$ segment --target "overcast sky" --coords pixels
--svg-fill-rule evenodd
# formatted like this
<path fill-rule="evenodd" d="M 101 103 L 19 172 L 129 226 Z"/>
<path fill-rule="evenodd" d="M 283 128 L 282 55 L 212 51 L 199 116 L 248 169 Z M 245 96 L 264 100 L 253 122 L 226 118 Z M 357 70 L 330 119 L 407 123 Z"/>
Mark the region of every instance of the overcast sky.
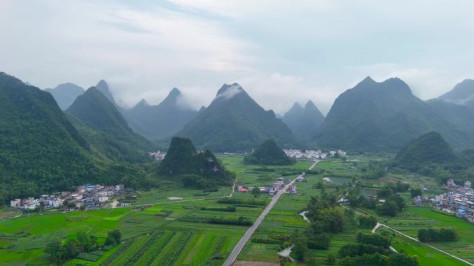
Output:
<path fill-rule="evenodd" d="M 379 82 L 390 77 L 399 77 L 408 83 L 416 95 L 423 99 L 436 97 L 449 90 L 457 83 L 467 78 L 474 78 L 474 1 L 470 0 L 399 0 L 395 1 L 311 0 L 158 0 L 138 1 L 114 0 L 93 1 L 89 0 L 2 0 L 0 6 L 0 70 L 19 78 L 41 88 L 54 87 L 60 83 L 71 82 L 87 88 L 104 79 L 110 83 L 114 94 L 123 105 L 131 106 L 143 98 L 152 103 L 159 103 L 173 87 L 179 88 L 195 108 L 209 104 L 222 84 L 238 82 L 262 107 L 283 113 L 296 101 L 312 100 L 325 114 L 339 94 L 369 75 Z"/>

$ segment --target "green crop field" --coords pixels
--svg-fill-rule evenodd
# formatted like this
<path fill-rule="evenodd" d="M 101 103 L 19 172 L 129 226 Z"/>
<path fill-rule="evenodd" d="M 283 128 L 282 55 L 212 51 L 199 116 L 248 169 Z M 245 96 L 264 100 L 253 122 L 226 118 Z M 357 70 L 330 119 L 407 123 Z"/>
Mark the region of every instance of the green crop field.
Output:
<path fill-rule="evenodd" d="M 48 258 L 42 249 L 51 241 L 61 239 L 72 239 L 80 231 L 97 236 L 99 243 L 103 243 L 108 231 L 119 229 L 122 234 L 122 243 L 108 250 L 102 250 L 83 254 L 66 264 L 73 265 L 221 265 L 245 232 L 248 226 L 213 223 L 209 221 L 234 221 L 242 217 L 252 221 L 256 220 L 272 196 L 260 194 L 257 204 L 241 204 L 255 199 L 251 193 L 234 192 L 234 202 L 219 203 L 218 201 L 231 193 L 231 187 L 222 187 L 217 191 L 209 192 L 193 189 L 185 189 L 176 184 L 165 180 L 159 189 L 137 193 L 138 198 L 131 207 L 66 213 L 50 212 L 26 215 L 15 218 L 6 218 L 18 213 L 7 210 L 0 223 L 0 265 L 47 264 Z M 359 176 L 359 171 L 355 170 L 351 161 L 327 160 L 319 163 L 314 171 L 306 175 L 306 181 L 296 183 L 298 193 L 283 195 L 239 255 L 238 260 L 278 262 L 278 253 L 281 249 L 280 245 L 296 230 L 303 231 L 310 227 L 300 214 L 307 205 L 311 197 L 322 194 L 321 183 L 326 193 L 342 194 L 346 188 L 344 184 Z M 415 237 L 418 229 L 429 227 L 454 227 L 459 234 L 459 241 L 451 243 L 436 243 L 437 247 L 469 260 L 474 260 L 474 238 L 473 225 L 457 218 L 434 212 L 428 208 L 408 207 L 406 211 L 394 218 L 380 217 L 380 221 Z M 236 183 L 247 187 L 270 185 L 279 177 L 293 179 L 311 165 L 312 161 L 302 161 L 290 166 L 266 167 L 242 164 L 242 157 L 220 156 L 226 167 L 237 174 Z M 456 261 L 423 245 L 395 236 L 393 242 L 396 249 L 419 256 L 421 265 L 429 265 L 435 262 L 441 262 L 445 265 L 458 265 Z M 344 244 L 355 243 L 355 236 L 361 229 L 349 227 L 343 233 L 333 234 L 329 250 L 310 250 L 321 265 L 329 253 L 337 256 L 338 251 Z M 366 190 L 376 191 L 385 181 L 371 180 L 363 184 Z M 413 183 L 419 186 L 437 186 L 424 177 L 417 177 Z M 358 164 L 368 163 L 373 158 L 357 156 Z M 410 181 L 409 176 L 392 176 L 397 179 Z M 323 181 L 323 177 L 330 177 L 332 182 Z M 171 200 L 167 197 L 180 197 L 180 200 Z M 407 192 L 404 196 L 410 198 Z"/>

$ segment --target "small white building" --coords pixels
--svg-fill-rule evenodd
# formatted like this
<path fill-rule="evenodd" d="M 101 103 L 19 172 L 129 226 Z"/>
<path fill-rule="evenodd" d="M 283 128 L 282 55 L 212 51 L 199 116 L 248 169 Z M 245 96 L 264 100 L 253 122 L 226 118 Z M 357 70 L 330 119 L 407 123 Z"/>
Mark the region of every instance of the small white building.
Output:
<path fill-rule="evenodd" d="M 105 196 L 101 196 L 99 197 L 98 198 L 99 202 L 104 203 L 102 202 L 107 202 L 109 199 L 109 197 Z"/>
<path fill-rule="evenodd" d="M 14 199 L 16 200 L 11 200 L 10 203 L 11 207 L 17 208 L 20 207 L 21 199 Z"/>
<path fill-rule="evenodd" d="M 467 180 L 466 182 L 465 180 L 464 187 L 470 189 L 471 187 L 471 181 Z"/>

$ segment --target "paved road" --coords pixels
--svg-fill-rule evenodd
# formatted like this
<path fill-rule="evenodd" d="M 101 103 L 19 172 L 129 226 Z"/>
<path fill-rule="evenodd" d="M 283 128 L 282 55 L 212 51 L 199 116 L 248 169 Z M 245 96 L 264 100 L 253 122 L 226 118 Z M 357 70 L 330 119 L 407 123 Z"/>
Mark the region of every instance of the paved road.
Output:
<path fill-rule="evenodd" d="M 237 244 L 223 265 L 228 266 L 232 265 L 232 264 L 240 253 L 245 245 L 259 226 L 263 220 L 270 211 L 274 206 L 279 199 L 285 192 L 291 184 L 292 185 L 296 180 L 296 177 L 282 189 L 277 192 L 278 193 L 273 196 L 272 200 L 253 224 L 247 231 L 241 239 Z M 316 166 L 319 161 L 315 161 L 315 163 L 310 166 L 309 170 L 312 170 Z"/>

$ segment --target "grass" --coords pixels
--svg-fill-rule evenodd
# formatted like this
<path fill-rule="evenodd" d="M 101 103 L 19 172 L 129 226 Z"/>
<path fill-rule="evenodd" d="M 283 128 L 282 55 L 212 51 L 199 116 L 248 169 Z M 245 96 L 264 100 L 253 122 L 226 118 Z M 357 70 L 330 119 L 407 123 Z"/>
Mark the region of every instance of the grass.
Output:
<path fill-rule="evenodd" d="M 74 259 L 66 265 L 149 265 L 153 264 L 168 265 L 221 265 L 245 232 L 248 227 L 205 223 L 186 222 L 186 218 L 193 218 L 205 220 L 215 217 L 225 219 L 237 219 L 241 216 L 254 220 L 259 216 L 265 206 L 244 206 L 236 204 L 236 212 L 218 211 L 232 205 L 231 203 L 217 203 L 218 199 L 228 195 L 231 190 L 228 186 L 209 193 L 194 189 L 182 189 L 179 184 L 165 181 L 159 189 L 139 193 L 134 207 L 65 213 L 53 213 L 0 220 L 0 265 L 47 264 L 47 257 L 42 250 L 46 244 L 54 240 L 66 238 L 74 238 L 77 232 L 84 231 L 99 237 L 99 242 L 103 242 L 108 231 L 117 228 L 123 233 L 123 243 L 105 252 L 93 254 L 89 257 L 100 258 L 96 261 Z M 255 240 L 289 236 L 296 230 L 305 231 L 309 226 L 299 214 L 306 206 L 312 196 L 320 195 L 322 190 L 315 187 L 325 177 L 334 178 L 334 183 L 323 182 L 325 192 L 342 194 L 341 185 L 360 173 L 352 168 L 353 162 L 343 162 L 339 160 L 328 160 L 319 163 L 314 172 L 306 176 L 306 182 L 296 183 L 298 194 L 287 194 L 283 195 L 244 248 L 238 259 L 243 260 L 278 262 L 279 244 L 264 244 L 251 241 Z M 436 243 L 438 247 L 470 260 L 474 260 L 474 226 L 457 218 L 433 212 L 429 209 L 410 207 L 396 218 L 381 218 L 381 221 L 415 237 L 418 228 L 435 227 L 455 227 L 460 236 L 459 242 L 451 243 Z M 220 158 L 226 167 L 237 174 L 237 183 L 248 187 L 270 185 L 279 177 L 294 178 L 311 165 L 312 161 L 302 161 L 290 166 L 266 167 L 242 164 L 242 157 L 221 156 Z M 393 245 L 409 254 L 417 254 L 423 266 L 439 262 L 445 265 L 454 265 L 449 257 L 421 245 L 416 245 L 396 236 Z M 329 251 L 310 251 L 316 256 L 318 263 L 323 263 L 328 254 L 336 255 L 342 245 L 355 242 L 355 236 L 359 229 L 349 228 L 343 233 L 333 235 Z M 417 186 L 429 186 L 434 188 L 435 184 L 423 177 L 416 177 Z M 238 200 L 255 199 L 250 193 L 235 192 L 234 198 Z M 376 189 L 384 184 L 376 180 L 365 183 L 366 189 Z M 358 165 L 367 164 L 372 158 L 361 156 L 356 158 Z M 263 193 L 258 200 L 269 202 L 272 197 Z M 167 200 L 171 196 L 182 197 L 179 201 Z M 393 176 L 410 182 L 407 176 Z"/>

